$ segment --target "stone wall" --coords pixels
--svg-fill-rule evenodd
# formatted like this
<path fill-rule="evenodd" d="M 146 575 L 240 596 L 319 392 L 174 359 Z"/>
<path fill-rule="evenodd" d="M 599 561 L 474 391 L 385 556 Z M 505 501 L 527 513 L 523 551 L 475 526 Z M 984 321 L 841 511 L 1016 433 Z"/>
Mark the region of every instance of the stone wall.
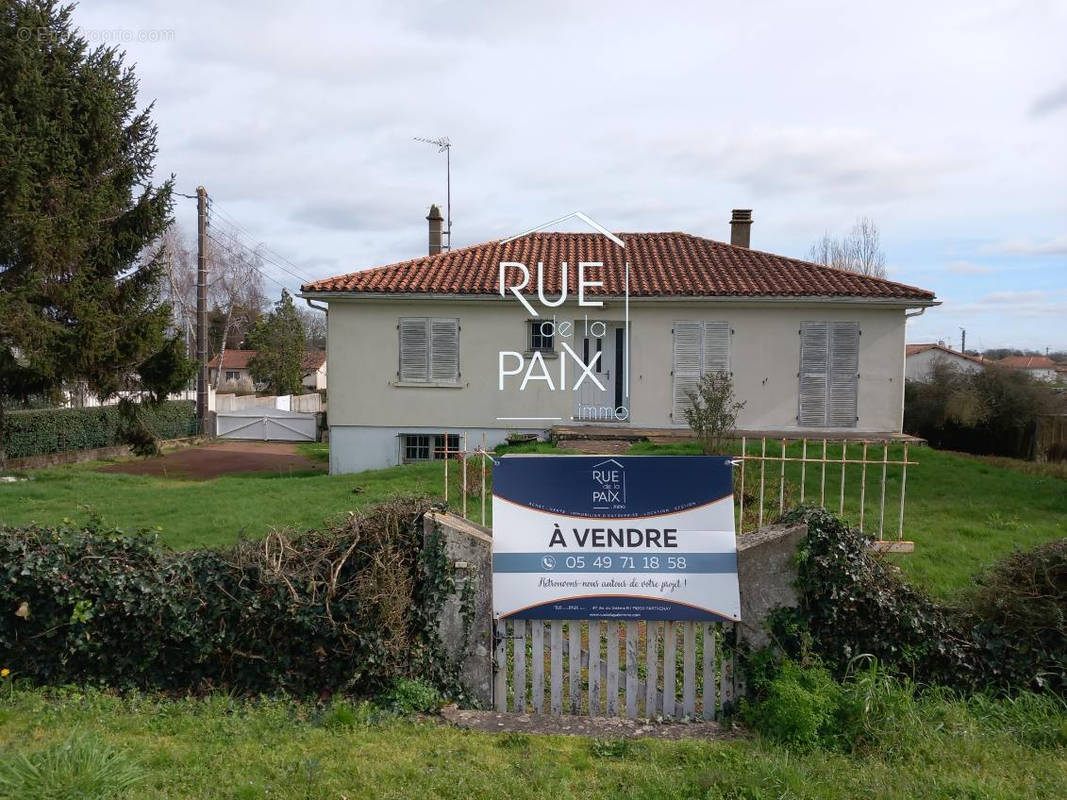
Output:
<path fill-rule="evenodd" d="M 492 708 L 493 662 L 492 657 L 492 535 L 489 529 L 447 512 L 428 512 L 424 519 L 424 531 L 427 536 L 437 527 L 443 536 L 446 554 L 456 568 L 456 591 L 446 602 L 439 619 L 439 633 L 449 655 L 459 663 L 461 678 L 473 704 L 486 708 Z M 462 612 L 462 599 L 466 591 L 472 591 L 473 605 L 469 633 Z"/>

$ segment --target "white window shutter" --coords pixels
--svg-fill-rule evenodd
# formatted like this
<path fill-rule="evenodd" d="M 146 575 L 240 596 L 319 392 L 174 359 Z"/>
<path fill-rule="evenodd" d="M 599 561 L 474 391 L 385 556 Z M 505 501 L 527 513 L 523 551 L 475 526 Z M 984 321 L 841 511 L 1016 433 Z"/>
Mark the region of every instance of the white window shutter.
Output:
<path fill-rule="evenodd" d="M 701 376 L 702 358 L 703 323 L 691 321 L 676 321 L 674 325 L 673 348 L 673 405 L 672 418 L 675 423 L 685 422 L 684 412 L 691 404 L 689 393 L 696 390 Z"/>
<path fill-rule="evenodd" d="M 459 378 L 459 320 L 454 318 L 434 318 L 429 321 L 430 325 L 430 379 L 435 382 L 456 383 Z"/>
<path fill-rule="evenodd" d="M 399 323 L 399 377 L 400 381 L 425 382 L 429 380 L 429 363 L 430 341 L 428 320 L 424 318 L 400 318 Z"/>
<path fill-rule="evenodd" d="M 702 374 L 713 372 L 729 373 L 730 369 L 730 328 L 728 322 L 704 322 Z"/>
<path fill-rule="evenodd" d="M 831 323 L 830 340 L 828 424 L 832 427 L 851 427 L 857 424 L 857 399 L 860 332 L 858 322 L 835 321 Z"/>
<path fill-rule="evenodd" d="M 827 322 L 802 322 L 801 329 L 798 424 L 802 426 L 825 426 L 827 415 L 827 381 L 829 354 L 829 326 Z"/>

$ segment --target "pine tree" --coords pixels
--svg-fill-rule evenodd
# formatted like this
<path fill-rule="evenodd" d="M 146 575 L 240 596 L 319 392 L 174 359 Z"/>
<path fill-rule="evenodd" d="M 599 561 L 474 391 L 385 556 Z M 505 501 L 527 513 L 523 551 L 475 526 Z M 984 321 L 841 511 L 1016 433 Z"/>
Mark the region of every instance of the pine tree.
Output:
<path fill-rule="evenodd" d="M 156 399 L 185 384 L 194 369 L 167 333 L 170 306 L 160 301 L 160 283 L 164 273 L 159 243 L 170 222 L 172 178 L 155 187 L 151 181 L 156 153 L 156 129 L 148 108 L 137 110 L 137 79 L 117 48 L 101 46 L 91 49 L 72 24 L 72 6 L 61 7 L 50 0 L 6 0 L 0 7 L 0 254 L 0 416 L 5 401 L 23 402 L 35 395 L 55 396 L 67 383 L 84 382 L 90 390 L 105 398 L 131 386 L 145 389 Z"/>
<path fill-rule="evenodd" d="M 246 347 L 256 350 L 256 354 L 249 362 L 249 370 L 254 380 L 268 384 L 269 390 L 276 395 L 300 394 L 302 375 L 301 369 L 305 351 L 305 334 L 302 321 L 289 293 L 283 290 L 281 299 L 276 303 L 273 310 L 256 321 L 246 338 Z"/>

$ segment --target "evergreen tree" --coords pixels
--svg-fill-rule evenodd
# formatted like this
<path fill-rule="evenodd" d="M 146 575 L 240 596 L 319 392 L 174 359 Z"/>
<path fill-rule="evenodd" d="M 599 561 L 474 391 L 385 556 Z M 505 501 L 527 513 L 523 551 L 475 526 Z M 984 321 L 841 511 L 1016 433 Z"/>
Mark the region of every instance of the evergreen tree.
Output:
<path fill-rule="evenodd" d="M 273 310 L 256 321 L 246 337 L 246 346 L 258 352 L 249 362 L 249 371 L 256 382 L 266 383 L 272 393 L 280 395 L 300 394 L 302 374 L 301 370 L 305 349 L 305 334 L 302 321 L 289 293 L 283 290 L 281 299 L 276 303 Z"/>
<path fill-rule="evenodd" d="M 72 24 L 72 6 L 61 7 L 51 0 L 5 0 L 0 6 L 0 241 L 0 415 L 5 401 L 23 402 L 35 395 L 56 395 L 65 383 L 82 382 L 102 397 L 114 396 L 121 388 L 143 388 L 156 400 L 184 384 L 195 371 L 173 339 L 168 338 L 169 306 L 160 301 L 160 283 L 164 273 L 159 243 L 170 222 L 172 180 L 155 187 L 151 181 L 156 153 L 156 130 L 148 109 L 137 110 L 137 79 L 117 48 L 101 46 L 91 49 Z"/>

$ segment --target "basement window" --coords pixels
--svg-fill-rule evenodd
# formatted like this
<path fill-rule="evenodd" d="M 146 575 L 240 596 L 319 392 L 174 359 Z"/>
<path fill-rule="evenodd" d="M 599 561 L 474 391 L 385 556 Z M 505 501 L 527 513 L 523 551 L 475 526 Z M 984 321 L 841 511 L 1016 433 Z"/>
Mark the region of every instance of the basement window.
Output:
<path fill-rule="evenodd" d="M 401 444 L 404 463 L 445 459 L 446 443 L 450 456 L 454 457 L 460 448 L 460 438 L 458 434 L 437 435 L 423 434 L 401 434 Z"/>
<path fill-rule="evenodd" d="M 529 339 L 529 352 L 554 353 L 554 344 L 553 323 L 549 320 L 531 320 L 529 323 L 530 334 Z"/>

